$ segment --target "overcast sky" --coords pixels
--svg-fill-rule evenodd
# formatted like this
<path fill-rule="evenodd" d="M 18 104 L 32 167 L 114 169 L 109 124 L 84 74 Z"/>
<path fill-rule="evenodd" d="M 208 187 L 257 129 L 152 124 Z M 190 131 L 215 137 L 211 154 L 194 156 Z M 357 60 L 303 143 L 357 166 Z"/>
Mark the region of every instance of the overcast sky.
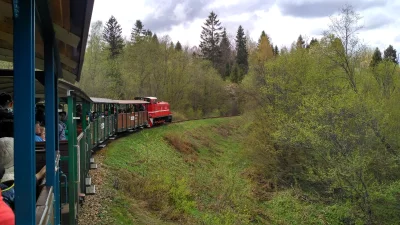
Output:
<path fill-rule="evenodd" d="M 400 0 L 274 0 L 111 0 L 96 0 L 92 16 L 92 22 L 99 20 L 106 22 L 111 15 L 115 16 L 122 27 L 124 36 L 128 38 L 135 22 L 138 18 L 144 23 L 145 28 L 157 33 L 158 37 L 169 35 L 173 42 L 180 41 L 183 45 L 199 46 L 201 27 L 212 9 L 218 16 L 223 26 L 227 28 L 228 33 L 234 36 L 239 25 L 243 26 L 245 30 L 249 32 L 251 38 L 257 40 L 263 29 L 272 38 L 272 42 L 280 47 L 290 45 L 300 34 L 309 38 L 321 36 L 322 31 L 327 29 L 329 24 L 329 16 L 335 13 L 346 3 L 351 3 L 362 17 L 361 22 L 364 28 L 359 35 L 362 40 L 371 47 L 379 47 L 382 51 L 391 43 L 399 52 L 400 48 L 400 17 L 396 14 L 400 14 Z"/>

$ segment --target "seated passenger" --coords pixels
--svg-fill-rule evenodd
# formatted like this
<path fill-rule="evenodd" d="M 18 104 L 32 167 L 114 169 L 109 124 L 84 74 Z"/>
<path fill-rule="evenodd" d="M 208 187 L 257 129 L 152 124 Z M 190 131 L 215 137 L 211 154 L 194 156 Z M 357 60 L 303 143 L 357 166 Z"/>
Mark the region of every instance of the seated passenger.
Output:
<path fill-rule="evenodd" d="M 15 196 L 14 183 L 14 139 L 9 137 L 0 138 L 0 167 L 4 167 L 4 174 L 1 178 L 0 189 L 3 190 L 1 194 L 3 201 L 13 209 L 14 209 L 14 200 Z M 36 175 L 36 182 L 37 182 L 45 177 L 46 167 L 43 167 Z M 1 222 L 1 215 L 0 220 Z M 1 204 L 0 207 L 1 209 Z"/>
<path fill-rule="evenodd" d="M 7 205 L 5 201 L 3 201 L 2 192 L 1 188 L 0 191 L 0 224 L 5 225 L 15 225 L 15 216 L 11 208 Z"/>
<path fill-rule="evenodd" d="M 59 113 L 59 126 L 58 124 L 59 130 L 59 140 L 67 140 L 66 135 L 66 131 L 67 125 L 65 123 L 67 119 L 66 114 L 66 112 L 64 111 Z"/>
<path fill-rule="evenodd" d="M 35 127 L 35 142 L 41 142 L 45 141 L 41 138 L 41 127 L 39 122 L 36 122 Z"/>
<path fill-rule="evenodd" d="M 6 93 L 1 93 L 0 96 L 0 137 L 13 137 L 14 133 L 13 134 L 14 129 L 13 116 L 13 110 L 12 112 L 13 103 L 11 95 L 10 95 Z"/>
<path fill-rule="evenodd" d="M 45 127 L 40 127 L 40 136 L 44 142 L 45 140 L 46 142 L 45 136 L 46 132 L 45 134 Z"/>

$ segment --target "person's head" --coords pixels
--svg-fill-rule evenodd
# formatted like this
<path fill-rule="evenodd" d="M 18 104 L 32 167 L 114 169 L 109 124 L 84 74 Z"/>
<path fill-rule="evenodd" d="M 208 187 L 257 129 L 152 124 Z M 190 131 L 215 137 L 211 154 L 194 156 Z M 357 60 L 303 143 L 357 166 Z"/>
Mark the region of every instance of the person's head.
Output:
<path fill-rule="evenodd" d="M 41 131 L 41 129 L 40 122 L 36 122 L 35 127 L 35 133 L 36 135 L 40 135 Z"/>
<path fill-rule="evenodd" d="M 7 181 L 14 180 L 14 139 L 10 137 L 2 137 L 4 138 L 0 138 L 0 167 L 4 168 L 4 173 L 1 179 L 1 182 L 5 182 Z"/>
<path fill-rule="evenodd" d="M 6 93 L 1 93 L 0 96 L 0 106 L 7 109 L 11 110 L 13 106 L 13 103 L 11 95 L 10 95 Z"/>
<path fill-rule="evenodd" d="M 59 113 L 59 120 L 63 122 L 65 122 L 67 120 L 67 116 L 65 111 L 63 111 Z"/>

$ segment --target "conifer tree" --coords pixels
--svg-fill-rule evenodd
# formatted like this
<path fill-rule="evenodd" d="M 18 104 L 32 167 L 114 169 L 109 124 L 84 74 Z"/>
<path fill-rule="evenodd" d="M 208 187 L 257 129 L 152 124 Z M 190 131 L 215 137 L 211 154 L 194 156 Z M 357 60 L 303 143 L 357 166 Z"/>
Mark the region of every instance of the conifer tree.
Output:
<path fill-rule="evenodd" d="M 182 46 L 180 42 L 178 41 L 175 46 L 175 50 L 180 51 L 182 51 Z"/>
<path fill-rule="evenodd" d="M 271 59 L 274 57 L 274 53 L 273 48 L 271 48 L 270 40 L 268 36 L 263 30 L 262 33 L 259 39 L 259 41 L 257 49 L 257 57 L 258 61 L 262 64 L 267 60 Z"/>
<path fill-rule="evenodd" d="M 274 55 L 277 56 L 279 55 L 279 50 L 277 45 L 275 45 L 274 51 Z"/>
<path fill-rule="evenodd" d="M 153 42 L 159 43 L 158 38 L 156 34 L 153 34 L 152 39 Z"/>
<path fill-rule="evenodd" d="M 208 18 L 202 27 L 203 29 L 201 33 L 201 41 L 199 46 L 201 50 L 203 57 L 204 58 L 211 61 L 215 68 L 218 64 L 218 62 L 220 58 L 221 52 L 219 47 L 221 36 L 221 31 L 222 29 L 221 24 L 217 18 L 217 15 L 212 11 L 208 17 Z"/>
<path fill-rule="evenodd" d="M 260 37 L 258 41 L 258 47 L 259 47 L 263 38 L 263 37 L 267 37 L 267 36 L 264 30 L 263 30 Z"/>
<path fill-rule="evenodd" d="M 318 40 L 315 38 L 316 39 L 312 38 L 310 42 L 307 46 L 307 48 L 309 48 L 317 44 L 318 44 Z"/>
<path fill-rule="evenodd" d="M 390 46 L 384 51 L 384 59 L 387 60 L 393 61 L 394 63 L 398 63 L 397 60 L 397 54 L 395 49 L 394 49 L 392 45 L 388 45 Z"/>
<path fill-rule="evenodd" d="M 373 54 L 372 59 L 370 63 L 370 67 L 374 67 L 378 65 L 382 60 L 382 55 L 379 49 L 380 48 L 376 48 Z"/>
<path fill-rule="evenodd" d="M 243 74 L 240 75 L 242 75 L 246 74 L 248 71 L 248 53 L 246 43 L 247 41 L 244 32 L 244 30 L 241 25 L 240 25 L 237 32 L 236 39 L 236 54 L 237 52 L 236 58 L 236 62 L 240 70 Z"/>
<path fill-rule="evenodd" d="M 137 42 L 144 39 L 144 37 L 152 37 L 152 32 L 149 30 L 144 29 L 144 25 L 140 20 L 136 20 L 134 27 L 132 28 L 131 35 L 131 41 L 133 42 Z"/>
<path fill-rule="evenodd" d="M 298 49 L 303 48 L 305 48 L 305 41 L 303 39 L 302 35 L 300 35 L 297 40 L 296 44 L 296 48 Z"/>
<path fill-rule="evenodd" d="M 122 29 L 121 27 L 114 16 L 111 16 L 109 20 L 107 22 L 104 29 L 103 34 L 103 38 L 108 44 L 108 48 L 110 52 L 110 57 L 112 58 L 116 58 L 122 51 L 124 46 L 124 42 L 122 36 Z"/>
<path fill-rule="evenodd" d="M 231 44 L 227 35 L 225 27 L 222 33 L 222 37 L 220 45 L 221 57 L 219 65 L 219 71 L 223 79 L 225 79 L 229 76 L 231 71 L 230 72 L 232 61 L 232 53 Z"/>

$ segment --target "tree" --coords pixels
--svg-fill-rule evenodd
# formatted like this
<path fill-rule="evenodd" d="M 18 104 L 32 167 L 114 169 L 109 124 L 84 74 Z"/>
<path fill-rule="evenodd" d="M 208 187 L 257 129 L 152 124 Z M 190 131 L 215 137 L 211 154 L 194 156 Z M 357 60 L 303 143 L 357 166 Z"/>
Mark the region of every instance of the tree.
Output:
<path fill-rule="evenodd" d="M 376 48 L 373 54 L 372 59 L 370 63 L 370 67 L 374 68 L 375 67 L 382 61 L 382 55 L 379 49 L 380 48 Z"/>
<path fill-rule="evenodd" d="M 221 54 L 219 46 L 220 42 L 221 35 L 221 31 L 222 29 L 221 24 L 217 18 L 217 15 L 212 11 L 208 17 L 208 18 L 202 27 L 201 37 L 201 41 L 199 46 L 201 50 L 203 57 L 204 58 L 211 61 L 213 63 L 214 67 L 217 67 L 219 59 Z"/>
<path fill-rule="evenodd" d="M 180 51 L 182 51 L 182 46 L 180 42 L 179 41 L 176 43 L 175 50 Z"/>
<path fill-rule="evenodd" d="M 359 61 L 359 57 L 362 52 L 364 46 L 360 44 L 357 34 L 360 29 L 362 29 L 362 26 L 358 25 L 360 18 L 359 14 L 354 11 L 352 5 L 345 5 L 341 10 L 340 14 L 336 17 L 332 17 L 331 20 L 330 30 L 324 33 L 325 42 L 330 46 L 326 52 L 325 56 L 326 55 L 334 65 L 342 69 L 345 73 L 351 87 L 356 93 L 358 91 L 356 81 L 356 72 L 355 68 Z"/>
<path fill-rule="evenodd" d="M 267 36 L 264 30 L 263 30 L 260 37 L 258 41 L 258 47 L 260 45 L 263 37 L 267 37 Z"/>
<path fill-rule="evenodd" d="M 278 56 L 279 54 L 279 50 L 277 45 L 275 45 L 274 52 L 274 56 Z"/>
<path fill-rule="evenodd" d="M 388 45 L 390 46 L 384 51 L 384 58 L 385 60 L 389 60 L 397 64 L 398 63 L 397 60 L 397 53 L 395 49 L 394 49 L 392 45 Z"/>
<path fill-rule="evenodd" d="M 86 92 L 91 96 L 99 96 L 99 90 L 104 89 L 103 83 L 105 79 L 104 67 L 105 61 L 109 55 L 108 50 L 104 50 L 105 44 L 102 40 L 103 27 L 103 23 L 100 21 L 96 21 L 92 23 L 88 40 L 88 44 L 86 50 L 84 64 L 82 71 L 82 77 L 80 83 L 80 87 L 84 88 L 85 92 Z"/>
<path fill-rule="evenodd" d="M 159 43 L 159 42 L 158 38 L 156 34 L 153 34 L 152 39 L 153 42 Z"/>
<path fill-rule="evenodd" d="M 169 42 L 170 41 L 167 42 L 166 43 L 170 42 L 169 43 L 169 48 L 170 50 L 175 49 L 175 46 L 173 42 L 171 41 Z"/>
<path fill-rule="evenodd" d="M 259 42 L 257 50 L 257 57 L 258 61 L 262 64 L 266 61 L 273 58 L 274 56 L 274 52 L 272 47 L 271 46 L 269 37 L 268 37 L 264 31 L 262 31 L 262 33 L 259 39 Z"/>
<path fill-rule="evenodd" d="M 236 62 L 239 68 L 241 73 L 246 74 L 248 71 L 248 53 L 246 45 L 246 36 L 244 35 L 244 31 L 241 25 L 240 25 L 237 32 L 236 39 Z"/>
<path fill-rule="evenodd" d="M 143 33 L 145 37 L 152 37 L 152 31 L 148 29 L 146 31 L 145 29 Z"/>
<path fill-rule="evenodd" d="M 302 35 L 300 35 L 297 40 L 296 44 L 296 48 L 298 49 L 305 48 L 305 41 L 303 39 Z"/>
<path fill-rule="evenodd" d="M 231 71 L 230 72 L 232 61 L 232 53 L 231 44 L 227 35 L 225 27 L 222 33 L 222 38 L 220 44 L 221 57 L 219 67 L 219 72 L 224 80 L 229 76 Z"/>
<path fill-rule="evenodd" d="M 111 16 L 106 25 L 103 32 L 103 38 L 108 44 L 108 48 L 110 52 L 110 57 L 112 58 L 116 58 L 120 53 L 121 55 L 124 46 L 124 42 L 122 36 L 122 29 L 121 27 L 114 16 Z"/>
<path fill-rule="evenodd" d="M 148 40 L 150 40 L 151 39 L 153 34 L 151 30 L 147 29 L 148 30 L 144 29 L 144 25 L 140 20 L 136 20 L 134 27 L 132 28 L 131 35 L 131 41 L 134 42 L 138 42 L 145 39 Z"/>
<path fill-rule="evenodd" d="M 307 46 L 308 49 L 311 48 L 311 47 L 316 45 L 317 43 L 318 45 L 318 40 L 315 38 L 316 39 L 312 38 L 310 42 Z"/>

